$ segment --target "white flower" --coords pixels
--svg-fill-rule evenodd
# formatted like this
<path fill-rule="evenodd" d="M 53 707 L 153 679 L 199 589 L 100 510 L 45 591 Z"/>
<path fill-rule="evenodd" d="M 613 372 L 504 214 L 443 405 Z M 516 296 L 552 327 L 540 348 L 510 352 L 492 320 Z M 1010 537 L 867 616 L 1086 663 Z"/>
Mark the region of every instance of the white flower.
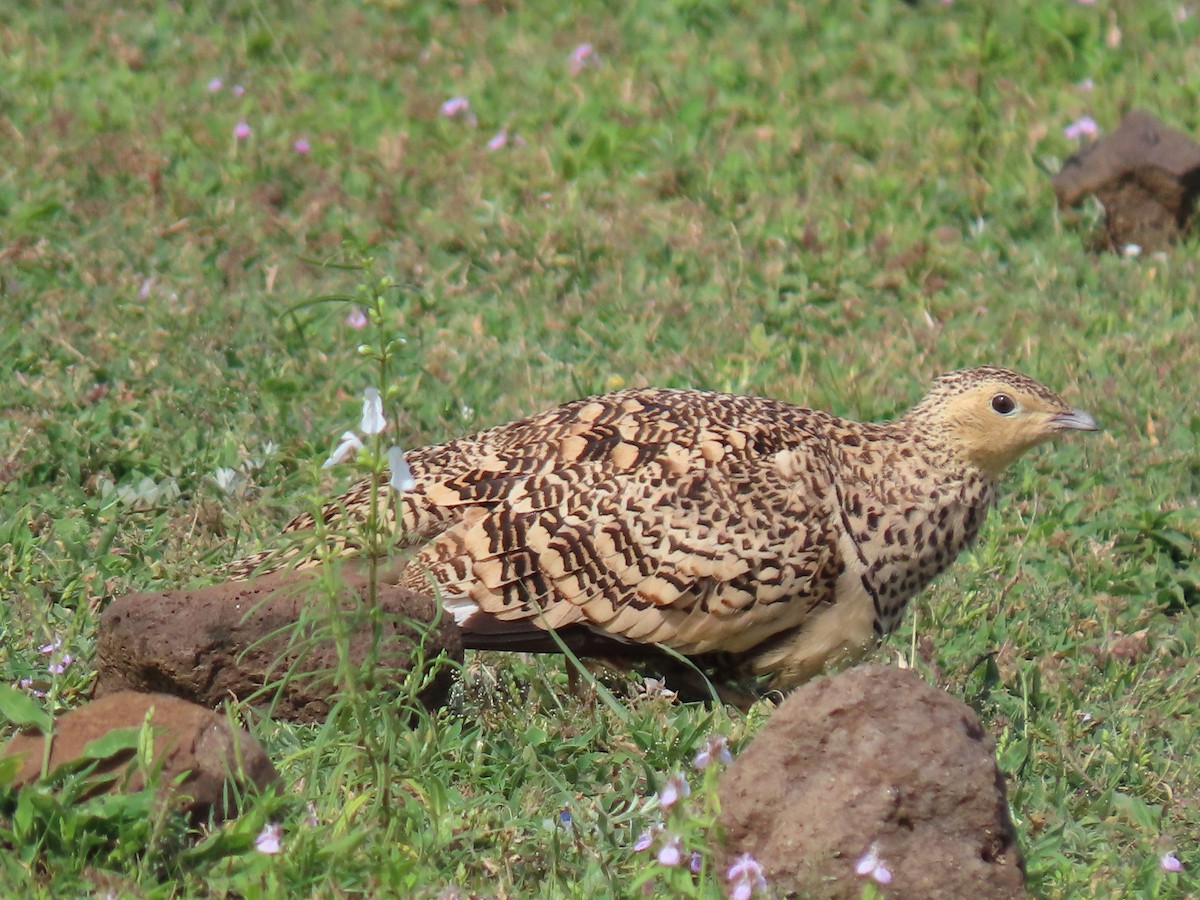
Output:
<path fill-rule="evenodd" d="M 364 434 L 369 436 L 381 433 L 386 427 L 386 421 L 384 417 L 381 395 L 377 389 L 370 387 L 364 390 L 363 413 L 360 429 Z"/>
<path fill-rule="evenodd" d="M 236 491 L 240 480 L 240 476 L 236 470 L 228 467 L 217 467 L 212 474 L 212 480 L 223 493 L 231 495 Z"/>
<path fill-rule="evenodd" d="M 254 844 L 257 850 L 266 854 L 275 854 L 280 852 L 281 848 L 282 826 L 277 824 L 268 823 L 256 837 Z"/>
<path fill-rule="evenodd" d="M 402 494 L 411 490 L 416 484 L 402 449 L 398 446 L 391 446 L 387 452 L 388 465 L 391 471 L 390 485 L 398 493 Z"/>
<path fill-rule="evenodd" d="M 341 442 L 321 468 L 329 468 L 342 462 L 362 448 L 363 444 L 356 434 L 348 431 L 342 435 Z"/>

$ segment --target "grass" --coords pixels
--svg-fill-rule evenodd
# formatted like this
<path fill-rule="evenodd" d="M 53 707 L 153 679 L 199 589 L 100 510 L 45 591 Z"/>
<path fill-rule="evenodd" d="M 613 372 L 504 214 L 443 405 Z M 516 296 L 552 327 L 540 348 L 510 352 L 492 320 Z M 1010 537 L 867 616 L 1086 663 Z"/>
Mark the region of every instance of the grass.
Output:
<path fill-rule="evenodd" d="M 393 437 L 406 446 L 432 443 L 592 392 L 641 383 L 763 393 L 862 418 L 887 418 L 915 400 L 932 374 L 980 362 L 1031 372 L 1097 416 L 1105 433 L 1040 451 L 1018 464 L 979 544 L 916 603 L 879 658 L 906 657 L 926 678 L 976 706 L 996 741 L 1037 897 L 1185 896 L 1200 893 L 1200 766 L 1193 747 L 1200 708 L 1197 535 L 1200 335 L 1194 242 L 1165 257 L 1096 257 L 1086 248 L 1097 213 L 1056 211 L 1047 177 L 1074 148 L 1061 128 L 1086 113 L 1110 131 L 1126 107 L 1143 106 L 1196 135 L 1200 21 L 1172 3 L 809 3 L 761 8 L 704 0 L 663 3 L 328 3 L 9 5 L 0 11 L 0 357 L 5 383 L 0 438 L 0 679 L 48 688 L 55 711 L 79 704 L 89 686 L 97 614 L 114 595 L 215 579 L 225 561 L 267 544 L 293 513 L 345 486 L 345 474 L 313 473 L 348 426 L 374 371 L 340 305 L 297 306 L 313 296 L 354 289 L 355 273 L 315 265 L 363 247 L 404 286 L 384 326 L 404 340 L 392 370 L 405 415 Z M 580 896 L 630 894 L 650 862 L 631 845 L 654 816 L 643 800 L 714 731 L 729 734 L 736 753 L 765 717 L 641 699 L 618 710 L 570 697 L 559 661 L 472 657 L 453 707 L 408 729 L 379 717 L 397 799 L 385 810 L 356 740 L 334 732 L 252 720 L 290 789 L 194 844 L 134 806 L 79 806 L 43 792 L 0 828 L 15 850 L 0 865 L 12 893 L 243 896 L 376 893 Z M 283 822 L 285 853 L 257 853 L 252 839 L 268 818 Z M 38 647 L 59 636 L 76 661 L 54 677 Z M 479 126 L 439 115 L 443 100 L 467 96 Z M 572 78 L 566 57 L 587 40 L 601 59 Z M 1174 849 L 1186 866 L 1164 874 L 1158 858 Z M 706 871 L 695 890 L 715 897 L 720 879 Z M 241 473 L 229 491 L 213 479 L 221 467 Z M 485 146 L 505 126 L 510 146 Z M 89 841 L 50 840 L 65 828 Z"/>

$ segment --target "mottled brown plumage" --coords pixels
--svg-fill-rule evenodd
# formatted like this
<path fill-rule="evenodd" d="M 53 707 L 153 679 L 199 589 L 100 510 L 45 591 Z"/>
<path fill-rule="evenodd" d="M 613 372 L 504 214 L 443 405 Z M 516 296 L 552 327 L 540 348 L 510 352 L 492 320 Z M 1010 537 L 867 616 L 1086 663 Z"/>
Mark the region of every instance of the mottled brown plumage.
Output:
<path fill-rule="evenodd" d="M 417 548 L 391 578 L 416 591 L 435 586 L 470 647 L 554 650 L 545 629 L 555 629 L 582 652 L 609 656 L 660 644 L 709 665 L 719 677 L 767 676 L 774 687 L 789 688 L 841 658 L 853 658 L 897 625 L 908 601 L 976 538 L 1004 467 L 1029 448 L 1067 430 L 1095 430 L 1094 422 L 1036 381 L 1008 370 L 984 367 L 942 375 L 920 403 L 894 422 L 864 424 L 773 400 L 687 390 L 631 390 L 568 403 L 548 412 L 407 455 L 417 485 L 402 498 L 401 543 Z M 344 510 L 357 519 L 365 517 L 370 484 L 362 482 L 325 510 L 328 521 Z M 268 557 L 260 555 L 233 565 L 232 575 L 246 578 Z M 285 529 L 292 533 L 313 527 L 312 517 L 300 516 Z"/>

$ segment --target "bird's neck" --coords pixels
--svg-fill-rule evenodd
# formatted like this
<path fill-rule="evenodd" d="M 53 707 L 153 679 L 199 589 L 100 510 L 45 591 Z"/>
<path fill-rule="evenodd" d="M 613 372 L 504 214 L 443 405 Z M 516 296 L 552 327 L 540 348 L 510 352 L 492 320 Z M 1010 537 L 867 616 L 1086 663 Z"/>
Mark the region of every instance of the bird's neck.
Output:
<path fill-rule="evenodd" d="M 844 515 L 842 523 L 858 551 L 848 565 L 861 568 L 864 582 L 877 599 L 878 629 L 885 633 L 897 625 L 908 601 L 954 560 L 958 553 L 974 541 L 996 496 L 996 480 L 978 467 L 965 465 L 946 450 L 902 433 L 890 433 L 882 427 L 859 446 L 836 449 L 841 457 L 839 488 Z"/>

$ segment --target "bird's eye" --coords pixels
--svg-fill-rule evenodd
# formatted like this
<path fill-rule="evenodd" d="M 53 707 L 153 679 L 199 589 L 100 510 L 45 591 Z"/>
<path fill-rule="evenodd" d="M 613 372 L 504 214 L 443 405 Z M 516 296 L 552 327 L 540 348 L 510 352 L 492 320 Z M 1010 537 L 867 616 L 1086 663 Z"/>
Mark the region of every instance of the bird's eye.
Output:
<path fill-rule="evenodd" d="M 1016 409 L 1016 402 L 1008 395 L 1004 393 L 998 393 L 991 399 L 991 406 L 994 411 L 1003 415 L 1009 415 Z"/>

